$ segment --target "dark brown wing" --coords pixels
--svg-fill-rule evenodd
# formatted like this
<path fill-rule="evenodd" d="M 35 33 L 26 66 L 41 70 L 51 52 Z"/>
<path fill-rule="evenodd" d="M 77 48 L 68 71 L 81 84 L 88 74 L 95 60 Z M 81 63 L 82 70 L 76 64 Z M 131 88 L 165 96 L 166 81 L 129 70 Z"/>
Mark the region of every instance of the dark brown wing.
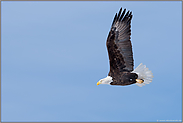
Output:
<path fill-rule="evenodd" d="M 134 63 L 133 62 L 133 58 L 132 47 L 130 39 L 131 31 L 131 26 L 132 12 L 128 11 L 125 15 L 126 8 L 122 13 L 122 7 L 117 15 L 117 12 L 116 14 L 113 21 L 111 29 L 108 36 L 106 44 L 107 44 L 108 53 L 110 62 L 110 70 L 109 75 L 114 72 L 116 73 L 125 71 L 129 71 L 129 72 L 133 70 Z"/>

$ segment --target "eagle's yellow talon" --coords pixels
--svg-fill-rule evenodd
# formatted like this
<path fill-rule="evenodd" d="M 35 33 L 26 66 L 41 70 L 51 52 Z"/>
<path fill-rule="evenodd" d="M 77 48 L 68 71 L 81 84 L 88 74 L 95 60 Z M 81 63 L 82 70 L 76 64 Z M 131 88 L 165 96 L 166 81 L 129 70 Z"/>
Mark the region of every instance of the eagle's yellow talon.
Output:
<path fill-rule="evenodd" d="M 135 82 L 141 84 L 145 81 L 142 79 L 136 79 L 137 82 Z"/>

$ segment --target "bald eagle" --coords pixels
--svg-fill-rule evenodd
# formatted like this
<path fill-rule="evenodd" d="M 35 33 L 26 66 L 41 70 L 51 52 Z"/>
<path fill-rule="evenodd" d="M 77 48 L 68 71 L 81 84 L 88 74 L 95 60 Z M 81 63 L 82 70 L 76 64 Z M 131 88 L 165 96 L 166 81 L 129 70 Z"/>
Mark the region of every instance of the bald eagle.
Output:
<path fill-rule="evenodd" d="M 135 84 L 141 87 L 152 82 L 153 75 L 151 71 L 144 65 L 142 63 L 134 70 L 133 71 L 134 64 L 132 48 L 132 45 L 130 39 L 131 31 L 130 27 L 131 29 L 132 12 L 128 11 L 127 13 L 125 8 L 122 13 L 122 7 L 119 11 L 119 13 L 115 15 L 106 43 L 108 51 L 109 60 L 110 66 L 110 70 L 107 77 L 102 79 L 98 82 L 97 81 L 97 85 L 101 84 L 118 85 L 124 86 L 127 85 Z"/>

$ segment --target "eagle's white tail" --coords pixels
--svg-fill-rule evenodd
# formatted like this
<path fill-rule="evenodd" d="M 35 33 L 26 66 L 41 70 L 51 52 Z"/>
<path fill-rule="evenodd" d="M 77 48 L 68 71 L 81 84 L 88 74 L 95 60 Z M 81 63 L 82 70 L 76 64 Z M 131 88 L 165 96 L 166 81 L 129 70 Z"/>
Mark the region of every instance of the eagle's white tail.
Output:
<path fill-rule="evenodd" d="M 138 74 L 138 79 L 142 79 L 145 81 L 142 83 L 134 83 L 140 87 L 145 86 L 145 85 L 150 83 L 151 81 L 152 83 L 153 73 L 145 66 L 147 65 L 143 65 L 142 62 L 136 69 L 131 72 Z"/>

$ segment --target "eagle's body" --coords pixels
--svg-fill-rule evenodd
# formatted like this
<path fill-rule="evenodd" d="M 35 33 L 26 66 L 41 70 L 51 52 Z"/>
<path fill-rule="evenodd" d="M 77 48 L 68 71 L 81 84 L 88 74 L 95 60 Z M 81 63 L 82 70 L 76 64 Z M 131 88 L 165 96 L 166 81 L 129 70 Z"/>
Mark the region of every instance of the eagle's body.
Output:
<path fill-rule="evenodd" d="M 136 83 L 136 84 L 140 84 L 139 86 L 145 85 L 146 84 L 152 81 L 153 76 L 151 71 L 148 70 L 145 65 L 140 64 L 138 68 L 133 71 L 134 63 L 133 56 L 132 47 L 130 39 L 131 31 L 131 26 L 132 12 L 128 11 L 125 15 L 126 9 L 122 12 L 122 7 L 117 15 L 117 12 L 116 14 L 113 21 L 110 32 L 109 32 L 106 44 L 107 46 L 109 58 L 110 66 L 110 70 L 108 76 L 105 78 L 100 80 L 97 84 L 97 85 L 101 84 L 120 85 L 130 85 Z"/>

